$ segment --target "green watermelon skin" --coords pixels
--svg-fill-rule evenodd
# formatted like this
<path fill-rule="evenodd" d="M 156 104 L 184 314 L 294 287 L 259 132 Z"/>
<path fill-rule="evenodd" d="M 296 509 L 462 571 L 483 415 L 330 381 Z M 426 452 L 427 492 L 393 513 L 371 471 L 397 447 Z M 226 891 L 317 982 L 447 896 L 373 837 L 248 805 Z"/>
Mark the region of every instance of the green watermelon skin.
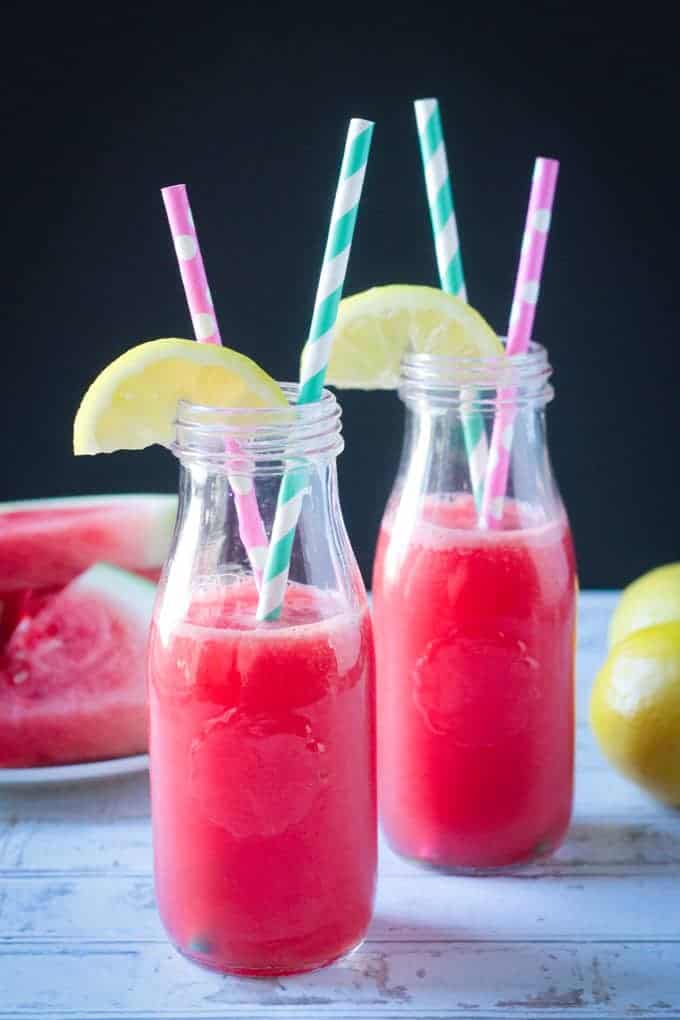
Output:
<path fill-rule="evenodd" d="M 25 617 L 16 627 L 0 657 L 0 767 L 9 768 L 75 763 L 119 757 L 145 752 L 148 744 L 145 669 L 147 636 L 155 597 L 155 586 L 151 582 L 106 564 L 97 564 L 75 579 L 47 602 L 34 618 Z"/>
<path fill-rule="evenodd" d="M 125 569 L 153 575 L 165 560 L 170 544 L 176 515 L 177 501 L 174 495 L 134 495 L 92 496 L 30 501 L 0 504 L 0 601 L 8 600 L 11 592 L 64 586 L 94 563 L 107 562 Z"/>

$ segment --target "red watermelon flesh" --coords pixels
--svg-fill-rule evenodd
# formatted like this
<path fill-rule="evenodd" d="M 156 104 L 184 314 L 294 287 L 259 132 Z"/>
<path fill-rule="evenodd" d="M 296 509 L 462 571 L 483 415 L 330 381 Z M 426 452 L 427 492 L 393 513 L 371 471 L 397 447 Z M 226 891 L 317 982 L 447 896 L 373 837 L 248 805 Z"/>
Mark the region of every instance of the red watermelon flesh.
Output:
<path fill-rule="evenodd" d="M 38 589 L 26 589 L 12 592 L 0 593 L 0 651 L 20 622 L 27 617 L 34 617 L 56 593 L 62 590 L 61 585 Z"/>
<path fill-rule="evenodd" d="M 0 652 L 16 627 L 24 618 L 35 616 L 54 595 L 63 589 L 62 585 L 43 588 L 32 588 L 9 592 L 0 592 Z M 136 570 L 132 573 L 158 584 L 162 571 L 162 566 Z"/>
<path fill-rule="evenodd" d="M 3 607 L 2 617 L 9 619 L 12 614 L 9 593 L 30 589 L 41 589 L 65 585 L 95 562 L 107 562 L 128 570 L 154 574 L 160 568 L 167 554 L 174 524 L 177 501 L 173 495 L 124 495 L 42 500 L 0 504 L 0 603 Z M 7 628 L 0 617 L 0 628 L 5 632 Z"/>
<path fill-rule="evenodd" d="M 25 616 L 17 625 L 0 658 L 0 767 L 20 767 L 81 762 L 130 755 L 147 750 L 147 723 L 145 669 L 146 642 L 155 594 L 155 584 L 106 564 L 98 564 L 83 573 L 39 608 L 34 616 Z"/>
<path fill-rule="evenodd" d="M 25 592 L 19 591 L 17 592 L 0 592 L 0 651 L 3 648 L 6 641 L 13 631 L 21 615 L 21 609 Z"/>

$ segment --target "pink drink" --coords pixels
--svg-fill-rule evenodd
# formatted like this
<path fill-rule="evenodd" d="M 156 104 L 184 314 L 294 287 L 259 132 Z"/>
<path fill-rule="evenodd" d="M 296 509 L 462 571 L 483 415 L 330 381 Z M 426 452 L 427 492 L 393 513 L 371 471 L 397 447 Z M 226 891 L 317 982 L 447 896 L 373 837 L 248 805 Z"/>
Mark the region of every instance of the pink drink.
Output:
<path fill-rule="evenodd" d="M 576 582 L 574 554 L 566 516 L 527 527 L 513 501 L 506 500 L 503 531 L 476 530 L 474 507 L 469 497 L 427 498 L 404 543 L 395 539 L 395 516 L 388 509 L 379 541 L 373 579 L 378 682 L 380 789 L 382 822 L 391 843 L 401 854 L 450 869 L 487 868 L 511 864 L 553 850 L 565 836 L 571 812 L 573 768 L 575 606 Z"/>
<path fill-rule="evenodd" d="M 375 665 L 368 612 L 348 610 L 334 595 L 303 585 L 290 586 L 279 622 L 255 625 L 256 589 L 250 580 L 206 591 L 192 600 L 182 620 L 166 622 L 161 611 L 152 628 L 149 657 L 153 818 L 156 884 L 159 909 L 171 939 L 184 954 L 219 970 L 258 975 L 303 971 L 324 964 L 348 951 L 361 940 L 370 920 L 376 871 L 374 725 L 373 690 Z"/>

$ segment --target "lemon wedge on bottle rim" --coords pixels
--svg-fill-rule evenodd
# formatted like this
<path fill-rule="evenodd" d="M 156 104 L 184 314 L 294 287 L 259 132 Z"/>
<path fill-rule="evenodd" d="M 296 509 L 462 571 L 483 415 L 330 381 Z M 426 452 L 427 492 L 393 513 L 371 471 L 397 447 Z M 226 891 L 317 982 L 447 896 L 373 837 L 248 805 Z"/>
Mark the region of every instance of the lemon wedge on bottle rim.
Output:
<path fill-rule="evenodd" d="M 495 358 L 504 355 L 504 349 L 495 332 L 482 316 L 463 300 L 433 287 L 401 284 L 376 287 L 345 298 L 340 304 L 326 379 L 329 384 L 342 388 L 371 389 L 394 389 L 398 384 L 401 358 L 406 351 L 436 355 L 477 358 Z"/>
<path fill-rule="evenodd" d="M 73 446 L 75 455 L 103 453 L 126 449 L 141 449 L 153 444 L 166 445 L 172 441 L 178 400 L 186 400 L 196 404 L 219 408 L 275 408 L 289 406 L 286 397 L 278 384 L 251 359 L 229 348 L 177 338 L 164 338 L 145 342 L 131 348 L 107 366 L 96 378 L 85 393 L 74 421 Z"/>

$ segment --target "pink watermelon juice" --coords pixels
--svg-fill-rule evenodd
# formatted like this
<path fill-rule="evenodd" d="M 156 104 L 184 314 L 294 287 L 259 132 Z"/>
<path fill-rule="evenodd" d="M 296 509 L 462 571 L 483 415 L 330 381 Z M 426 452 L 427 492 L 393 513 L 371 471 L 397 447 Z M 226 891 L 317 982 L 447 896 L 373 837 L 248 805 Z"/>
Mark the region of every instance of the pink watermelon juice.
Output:
<path fill-rule="evenodd" d="M 452 869 L 502 866 L 548 851 L 560 844 L 569 823 L 572 797 L 574 703 L 573 688 L 576 578 L 573 548 L 566 518 L 526 527 L 514 502 L 507 500 L 502 531 L 477 531 L 473 504 L 467 496 L 451 500 L 428 498 L 406 544 L 395 541 L 395 521 L 388 511 L 380 536 L 374 571 L 375 628 L 378 663 L 378 703 L 381 815 L 392 846 L 404 855 Z"/>
<path fill-rule="evenodd" d="M 280 621 L 255 625 L 256 590 L 249 580 L 196 596 L 178 623 L 158 617 L 152 626 L 149 655 L 153 824 L 156 884 L 160 912 L 172 940 L 184 954 L 219 970 L 259 975 L 309 970 L 343 954 L 361 940 L 371 916 L 376 862 L 373 682 L 373 647 L 368 613 L 341 608 L 332 595 L 303 585 L 290 585 Z"/>

